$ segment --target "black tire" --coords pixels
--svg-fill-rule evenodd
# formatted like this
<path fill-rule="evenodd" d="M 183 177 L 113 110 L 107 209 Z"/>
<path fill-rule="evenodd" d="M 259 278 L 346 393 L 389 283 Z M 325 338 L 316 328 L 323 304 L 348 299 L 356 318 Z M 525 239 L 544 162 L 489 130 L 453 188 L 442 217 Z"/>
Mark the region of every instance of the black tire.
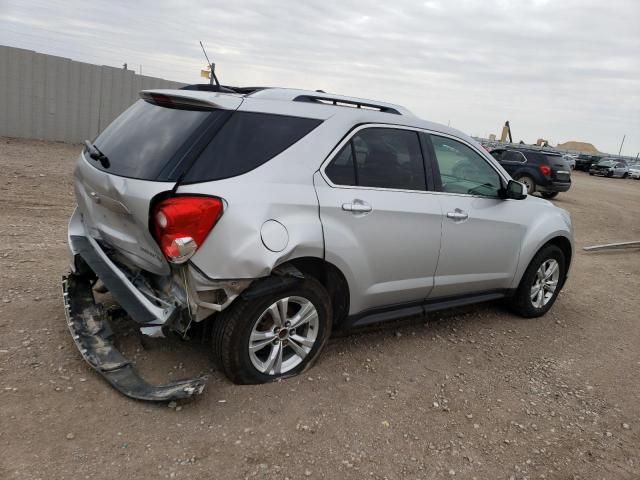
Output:
<path fill-rule="evenodd" d="M 214 354 L 218 363 L 227 377 L 236 384 L 256 384 L 269 382 L 277 379 L 297 375 L 314 364 L 330 336 L 332 324 L 332 309 L 329 296 L 324 287 L 315 279 L 308 277 L 284 291 L 268 294 L 249 300 L 242 297 L 235 300 L 230 307 L 213 319 L 213 342 Z M 282 374 L 266 374 L 261 372 L 253 365 L 249 353 L 249 342 L 252 329 L 266 309 L 280 299 L 293 296 L 301 297 L 311 302 L 318 313 L 318 332 L 314 343 L 306 357 L 294 368 Z"/>
<path fill-rule="evenodd" d="M 551 199 L 556 197 L 557 195 L 558 197 L 559 192 L 541 192 L 542 197 L 546 199 Z"/>
<path fill-rule="evenodd" d="M 566 272 L 566 262 L 564 253 L 560 248 L 554 245 L 545 245 L 533 258 L 523 276 L 515 294 L 509 301 L 509 305 L 512 310 L 519 315 L 526 318 L 533 318 L 542 316 L 549 310 L 554 303 L 563 285 Z M 559 268 L 559 279 L 558 284 L 552 296 L 546 304 L 540 308 L 534 307 L 531 297 L 531 290 L 536 279 L 537 271 L 543 262 L 549 259 L 554 259 L 558 262 Z"/>
<path fill-rule="evenodd" d="M 536 184 L 533 178 L 532 178 L 528 176 L 524 175 L 519 177 L 516 180 L 521 183 L 525 184 L 527 188 L 527 193 L 528 195 L 532 195 L 536 190 Z"/>
<path fill-rule="evenodd" d="M 589 172 L 589 175 L 594 176 L 594 173 L 593 172 Z"/>
<path fill-rule="evenodd" d="M 613 177 L 613 172 L 611 171 L 609 171 L 606 176 L 610 178 Z"/>
<path fill-rule="evenodd" d="M 628 177 L 628 173 L 624 173 L 622 177 L 624 179 L 626 179 Z"/>

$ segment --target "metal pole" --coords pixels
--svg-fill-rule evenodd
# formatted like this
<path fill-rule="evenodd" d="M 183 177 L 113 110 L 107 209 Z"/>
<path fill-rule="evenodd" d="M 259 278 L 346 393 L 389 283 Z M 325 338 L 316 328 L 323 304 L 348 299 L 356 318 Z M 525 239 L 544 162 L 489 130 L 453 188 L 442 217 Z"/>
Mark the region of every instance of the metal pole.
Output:
<path fill-rule="evenodd" d="M 583 250 L 588 251 L 612 250 L 621 249 L 640 248 L 640 241 L 630 241 L 628 242 L 623 242 L 607 244 L 592 246 L 584 247 Z"/>
<path fill-rule="evenodd" d="M 620 147 L 619 151 L 619 155 L 620 157 L 622 147 L 624 143 L 626 136 L 626 134 L 624 134 L 623 137 Z"/>

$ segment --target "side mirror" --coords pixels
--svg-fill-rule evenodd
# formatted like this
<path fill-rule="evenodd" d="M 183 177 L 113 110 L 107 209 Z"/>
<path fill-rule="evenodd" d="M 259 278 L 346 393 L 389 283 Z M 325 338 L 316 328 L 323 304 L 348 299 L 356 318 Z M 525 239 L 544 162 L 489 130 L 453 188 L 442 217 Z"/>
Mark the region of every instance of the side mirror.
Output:
<path fill-rule="evenodd" d="M 514 180 L 509 180 L 506 189 L 505 194 L 505 198 L 518 200 L 522 200 L 526 198 L 528 192 L 526 186 L 523 184 Z"/>

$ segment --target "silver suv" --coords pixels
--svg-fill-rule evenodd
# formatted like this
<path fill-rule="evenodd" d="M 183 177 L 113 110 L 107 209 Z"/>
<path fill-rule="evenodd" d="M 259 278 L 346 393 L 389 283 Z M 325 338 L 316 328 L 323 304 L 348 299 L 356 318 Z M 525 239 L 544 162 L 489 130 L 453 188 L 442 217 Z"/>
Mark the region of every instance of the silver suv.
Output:
<path fill-rule="evenodd" d="M 159 336 L 173 330 L 183 337 L 198 322 L 211 322 L 214 350 L 226 375 L 237 384 L 258 383 L 301 373 L 317 359 L 333 328 L 355 327 L 446 308 L 504 298 L 515 312 L 527 318 L 546 314 L 566 280 L 573 250 L 571 222 L 567 212 L 542 199 L 529 196 L 478 143 L 459 131 L 419 119 L 401 106 L 317 92 L 288 89 L 266 88 L 219 91 L 183 90 L 143 91 L 140 99 L 83 149 L 75 171 L 76 208 L 68 229 L 73 271 L 63 280 L 70 331 L 85 359 L 119 390 L 132 397 L 153 400 L 181 399 L 202 391 L 205 379 L 197 378 L 161 386 L 148 385 L 114 346 L 108 320 L 114 313 L 94 299 L 94 291 L 108 292 L 145 334 Z"/>

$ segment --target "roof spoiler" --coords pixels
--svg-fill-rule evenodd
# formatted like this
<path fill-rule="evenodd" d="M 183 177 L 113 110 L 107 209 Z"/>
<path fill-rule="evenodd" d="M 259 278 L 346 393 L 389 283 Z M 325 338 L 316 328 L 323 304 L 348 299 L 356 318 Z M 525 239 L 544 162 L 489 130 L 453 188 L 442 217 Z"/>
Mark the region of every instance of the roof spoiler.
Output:
<path fill-rule="evenodd" d="M 242 102 L 242 98 L 234 94 L 230 94 L 221 92 L 217 95 L 213 95 L 209 92 L 199 91 L 193 91 L 183 93 L 179 90 L 144 90 L 139 93 L 140 97 L 147 102 L 161 107 L 188 110 L 212 110 L 217 109 L 232 110 L 236 110 Z"/>
<path fill-rule="evenodd" d="M 199 91 L 244 94 L 242 95 L 250 94 L 257 91 L 265 89 L 270 87 L 239 87 L 227 85 L 194 84 L 189 84 L 191 85 L 186 85 L 180 88 L 180 90 Z"/>

